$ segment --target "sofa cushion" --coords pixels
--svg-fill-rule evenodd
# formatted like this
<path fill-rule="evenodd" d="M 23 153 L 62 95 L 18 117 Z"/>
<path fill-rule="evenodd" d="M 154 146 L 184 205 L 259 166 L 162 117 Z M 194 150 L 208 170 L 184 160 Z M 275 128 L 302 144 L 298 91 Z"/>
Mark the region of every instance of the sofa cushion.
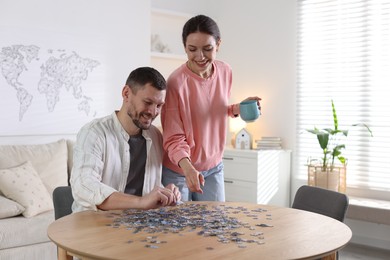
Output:
<path fill-rule="evenodd" d="M 2 196 L 0 196 L 0 219 L 5 218 L 16 216 L 21 214 L 25 209 L 24 207 L 14 201 L 11 200 Z"/>
<path fill-rule="evenodd" d="M 51 197 L 39 176 L 29 161 L 21 165 L 7 169 L 0 169 L 0 189 L 6 197 L 13 200 L 22 205 L 25 209 L 22 214 L 26 217 L 31 217 L 46 211 L 54 209 Z"/>
<path fill-rule="evenodd" d="M 40 243 L 23 246 L 4 249 L 0 249 L 0 259 L 5 260 L 54 260 L 58 259 L 57 254 L 57 249 L 56 245 L 52 242 L 43 242 L 45 243 Z"/>
<path fill-rule="evenodd" d="M 49 211 L 38 215 L 31 218 L 26 218 L 22 216 L 14 217 L 0 220 L 0 228 L 1 232 L 0 239 L 0 250 L 3 249 L 34 244 L 37 243 L 41 243 L 50 241 L 47 235 L 47 231 L 48 227 L 54 220 L 54 211 Z"/>
<path fill-rule="evenodd" d="M 27 145 L 0 145 L 0 169 L 15 167 L 27 161 L 30 161 L 42 180 L 50 195 L 51 195 L 55 187 L 62 186 L 66 186 L 68 177 L 67 168 L 68 151 L 66 140 L 62 139 L 59 141 L 45 144 Z"/>

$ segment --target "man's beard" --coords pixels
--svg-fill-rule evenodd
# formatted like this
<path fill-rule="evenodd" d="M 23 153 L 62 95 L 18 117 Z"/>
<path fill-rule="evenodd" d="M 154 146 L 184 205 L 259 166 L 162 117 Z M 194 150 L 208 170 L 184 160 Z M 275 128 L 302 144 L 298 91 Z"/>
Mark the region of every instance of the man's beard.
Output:
<path fill-rule="evenodd" d="M 150 127 L 153 121 L 156 117 L 152 117 L 151 122 L 150 124 L 146 125 L 142 123 L 139 119 L 140 118 L 144 115 L 151 117 L 151 115 L 147 113 L 142 112 L 134 116 L 129 112 L 128 111 L 128 116 L 132 119 L 133 123 L 139 128 L 143 130 L 148 130 Z"/>

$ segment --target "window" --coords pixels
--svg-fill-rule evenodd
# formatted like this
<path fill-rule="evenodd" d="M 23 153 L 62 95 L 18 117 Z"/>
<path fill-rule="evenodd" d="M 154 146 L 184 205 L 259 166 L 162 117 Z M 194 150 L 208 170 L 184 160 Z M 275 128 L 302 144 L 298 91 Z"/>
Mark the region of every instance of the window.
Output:
<path fill-rule="evenodd" d="M 321 128 L 331 128 L 333 123 L 331 100 L 335 103 L 340 129 L 349 129 L 349 134 L 346 141 L 346 148 L 343 153 L 348 158 L 347 173 L 347 191 L 349 195 L 362 196 L 369 198 L 390 200 L 390 0 L 298 0 L 298 50 L 297 137 L 297 172 L 299 178 L 307 178 L 307 159 L 311 156 L 321 157 L 321 150 L 315 136 L 309 133 L 304 129 Z M 366 123 L 372 131 L 374 137 L 370 136 L 364 127 L 350 127 L 356 123 Z"/>

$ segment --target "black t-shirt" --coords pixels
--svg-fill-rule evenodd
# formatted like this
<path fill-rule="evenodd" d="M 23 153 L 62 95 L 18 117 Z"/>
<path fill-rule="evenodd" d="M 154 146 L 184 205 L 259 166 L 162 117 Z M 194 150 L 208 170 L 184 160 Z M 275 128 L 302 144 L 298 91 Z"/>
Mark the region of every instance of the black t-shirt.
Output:
<path fill-rule="evenodd" d="M 131 136 L 128 142 L 130 147 L 130 167 L 128 176 L 127 180 L 127 184 L 125 189 L 125 193 L 135 195 L 142 196 L 142 192 L 143 188 L 145 171 L 146 159 L 147 154 L 146 153 L 146 140 L 142 135 L 142 131 L 137 135 Z"/>

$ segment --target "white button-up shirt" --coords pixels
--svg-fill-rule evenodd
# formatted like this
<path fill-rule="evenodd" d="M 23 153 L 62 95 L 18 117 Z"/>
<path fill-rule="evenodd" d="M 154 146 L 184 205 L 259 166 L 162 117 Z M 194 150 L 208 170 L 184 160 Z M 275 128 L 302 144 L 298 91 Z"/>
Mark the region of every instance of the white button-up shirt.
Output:
<path fill-rule="evenodd" d="M 122 126 L 117 117 L 116 112 L 108 116 L 94 120 L 80 129 L 74 148 L 73 165 L 70 182 L 74 199 L 72 207 L 73 212 L 88 210 L 97 210 L 97 205 L 99 205 L 115 191 L 124 192 L 130 167 L 130 151 L 128 142 L 129 136 Z M 147 130 L 143 130 L 142 135 L 146 139 L 147 155 L 145 170 L 145 175 L 143 189 L 143 195 L 147 194 L 156 186 L 161 186 L 162 159 L 163 153 L 161 132 L 153 125 Z"/>

